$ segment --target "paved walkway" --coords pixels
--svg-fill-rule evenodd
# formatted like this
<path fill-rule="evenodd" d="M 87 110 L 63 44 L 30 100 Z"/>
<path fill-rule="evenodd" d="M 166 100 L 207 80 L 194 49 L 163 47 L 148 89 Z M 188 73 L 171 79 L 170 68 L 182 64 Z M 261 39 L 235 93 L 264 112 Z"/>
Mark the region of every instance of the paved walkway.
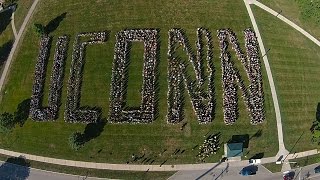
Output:
<path fill-rule="evenodd" d="M 250 0 L 252 3 L 253 4 L 261 8 L 266 11 L 275 16 L 281 20 L 295 29 L 301 33 L 312 41 L 319 46 L 320 46 L 320 41 L 314 37 L 306 31 L 304 30 L 300 27 L 288 19 L 277 12 L 268 7 L 256 0 Z"/>
<path fill-rule="evenodd" d="M 277 126 L 278 140 L 278 144 L 279 150 L 276 156 L 276 157 L 285 156 L 290 153 L 289 152 L 285 147 L 283 139 L 282 123 L 281 119 L 281 115 L 278 101 L 274 82 L 272 74 L 267 55 L 261 36 L 260 32 L 257 25 L 256 21 L 250 6 L 249 3 L 253 3 L 255 1 L 253 0 L 244 0 L 245 5 L 246 7 L 251 21 L 255 32 L 258 39 L 258 41 L 263 59 L 264 64 L 266 69 L 268 79 L 271 92 L 276 115 Z M 291 169 L 289 163 L 284 163 L 284 170 Z"/>
<path fill-rule="evenodd" d="M 268 69 L 270 69 L 268 61 L 259 31 L 249 4 L 253 4 L 261 8 L 266 11 L 275 16 L 295 29 L 301 33 L 312 41 L 319 46 L 320 46 L 320 41 L 315 38 L 307 32 L 297 25 L 277 12 L 268 7 L 261 3 L 256 0 L 244 0 L 247 9 L 251 20 L 255 31 L 257 35 L 262 55 L 263 54 L 263 58 L 267 71 L 268 78 L 272 93 L 273 100 L 275 108 L 277 122 L 278 136 L 279 146 L 279 150 L 276 157 L 280 157 L 282 154 L 285 158 L 286 157 L 282 167 L 282 171 L 285 171 L 291 169 L 290 165 L 288 161 L 291 157 L 287 156 L 289 153 L 285 148 L 283 140 L 283 136 L 281 119 L 279 107 L 273 81 L 271 71 L 268 72 Z"/>
<path fill-rule="evenodd" d="M 178 165 L 166 164 L 161 166 L 159 165 L 145 165 L 123 164 L 97 163 L 93 162 L 75 161 L 71 160 L 59 159 L 47 157 L 39 156 L 23 153 L 16 152 L 2 149 L 0 149 L 0 154 L 4 154 L 10 156 L 16 157 L 23 156 L 27 159 L 42 162 L 53 164 L 69 166 L 78 167 L 98 169 L 122 170 L 137 171 L 169 171 L 192 170 L 199 170 L 210 169 L 216 166 L 224 166 L 228 163 L 230 167 L 243 167 L 248 165 L 248 160 L 229 162 L 217 163 L 190 164 L 176 164 Z M 298 156 L 299 157 L 303 157 L 318 154 L 317 149 L 293 154 L 288 155 L 286 159 L 288 160 L 293 159 Z M 277 157 L 269 157 L 261 159 L 261 164 L 276 162 Z"/>
<path fill-rule="evenodd" d="M 15 25 L 14 16 L 15 12 L 13 12 L 11 18 L 11 24 L 15 39 L 16 39 L 18 35 L 17 34 L 16 28 Z"/>
<path fill-rule="evenodd" d="M 37 4 L 38 4 L 39 0 L 34 0 L 34 1 L 25 18 L 17 36 L 15 40 L 12 48 L 9 55 L 7 60 L 5 64 L 5 66 L 0 79 L 0 92 L 1 92 L 10 67 L 11 63 L 13 59 L 13 55 L 14 55 L 16 50 L 19 43 L 22 38 L 22 34 L 24 33 L 27 23 L 28 25 L 29 20 L 33 13 L 35 9 Z"/>

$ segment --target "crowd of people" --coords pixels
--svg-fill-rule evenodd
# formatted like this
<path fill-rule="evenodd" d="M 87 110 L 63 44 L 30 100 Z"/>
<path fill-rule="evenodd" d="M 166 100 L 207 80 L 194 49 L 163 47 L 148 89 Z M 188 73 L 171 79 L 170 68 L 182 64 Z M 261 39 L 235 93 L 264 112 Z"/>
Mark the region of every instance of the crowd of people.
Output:
<path fill-rule="evenodd" d="M 77 35 L 73 46 L 72 63 L 71 61 L 70 75 L 68 83 L 67 94 L 67 99 L 64 117 L 66 122 L 70 122 L 75 123 L 79 122 L 86 123 L 92 123 L 97 122 L 100 115 L 97 108 L 80 108 L 80 95 L 82 79 L 83 67 L 85 59 L 85 50 L 87 45 L 98 44 L 106 42 L 107 32 L 84 32 L 86 33 L 81 33 Z M 89 40 L 81 42 L 81 37 L 88 37 Z"/>
<path fill-rule="evenodd" d="M 217 154 L 216 153 L 220 148 L 220 133 L 216 133 L 218 134 L 212 134 L 207 137 L 204 141 L 202 145 L 199 146 L 199 152 L 197 156 L 201 162 L 203 162 L 205 158 L 206 158 L 213 154 Z"/>
<path fill-rule="evenodd" d="M 66 57 L 67 48 L 68 42 L 68 36 L 62 36 L 58 38 L 56 45 L 52 69 L 51 80 L 49 88 L 48 107 L 41 108 L 42 101 L 44 84 L 45 80 L 46 69 L 49 53 L 51 37 L 47 36 L 42 36 L 40 43 L 40 50 L 35 67 L 35 73 L 31 99 L 30 106 L 30 116 L 33 120 L 40 121 L 48 121 L 56 119 L 58 115 L 59 108 L 61 95 L 61 91 L 63 84 L 63 69 Z"/>
<path fill-rule="evenodd" d="M 153 121 L 155 117 L 155 94 L 156 82 L 155 71 L 159 51 L 158 46 L 158 31 L 155 29 L 133 29 L 129 30 L 120 31 L 116 36 L 115 52 L 114 57 L 112 72 L 112 77 L 110 97 L 110 111 L 109 120 L 113 123 L 149 123 Z M 127 89 L 126 85 L 128 78 L 128 74 L 127 70 L 129 63 L 129 56 L 131 45 L 130 43 L 135 41 L 136 42 L 144 42 L 144 62 L 142 75 L 143 81 L 141 92 L 142 99 L 140 107 L 130 110 L 124 110 L 125 101 Z"/>
<path fill-rule="evenodd" d="M 251 83 L 249 87 L 250 94 L 251 96 L 250 101 L 249 103 L 251 107 L 249 109 L 251 112 L 252 116 L 251 123 L 254 124 L 262 123 L 264 121 L 265 117 L 264 101 L 263 84 L 261 68 L 261 65 L 259 59 L 259 45 L 257 41 L 257 39 L 254 32 L 250 29 L 246 29 L 244 32 L 246 41 L 246 45 L 245 43 L 248 58 L 250 65 L 250 69 L 248 69 L 248 76 L 250 77 Z"/>
<path fill-rule="evenodd" d="M 257 40 L 253 31 L 249 29 L 244 30 L 246 44 L 245 44 L 247 52 L 247 58 L 241 50 L 236 35 L 229 29 L 221 29 L 223 30 L 218 30 L 218 34 L 220 50 L 220 54 L 222 71 L 222 78 L 223 98 L 223 102 L 224 120 L 226 124 L 233 124 L 237 119 L 239 114 L 238 109 L 238 104 L 237 87 L 236 82 L 238 83 L 239 87 L 242 92 L 242 96 L 249 112 L 250 116 L 250 122 L 253 124 L 257 124 L 263 122 L 265 118 L 264 113 L 263 103 L 264 101 L 263 96 L 262 81 L 261 68 L 259 62 L 258 45 Z M 231 60 L 231 55 L 228 49 L 229 43 L 231 44 L 232 48 L 235 52 L 237 57 L 242 63 L 245 69 L 250 83 L 248 90 L 240 76 L 239 70 L 234 67 L 234 64 Z M 229 38 L 229 41 L 226 40 Z"/>
<path fill-rule="evenodd" d="M 110 95 L 110 109 L 109 120 L 113 123 L 150 123 L 155 119 L 156 89 L 156 69 L 157 59 L 159 55 L 158 30 L 154 29 L 132 29 L 119 32 L 116 36 Z M 168 54 L 168 88 L 167 101 L 168 105 L 167 122 L 171 124 L 180 123 L 183 119 L 184 97 L 184 89 L 186 89 L 191 98 L 191 102 L 199 123 L 208 123 L 212 121 L 215 109 L 215 97 L 212 35 L 208 30 L 203 28 L 197 28 L 196 54 L 192 49 L 182 29 L 169 29 Z M 233 124 L 239 116 L 238 107 L 237 84 L 242 92 L 242 96 L 250 114 L 251 124 L 257 124 L 263 122 L 265 118 L 264 109 L 264 99 L 260 61 L 259 63 L 258 43 L 254 32 L 250 28 L 244 31 L 247 56 L 242 52 L 236 36 L 231 29 L 220 29 L 218 33 L 222 71 L 223 105 L 224 120 L 226 124 Z M 68 42 L 67 36 L 59 36 L 56 46 L 49 90 L 48 107 L 41 107 L 47 62 L 50 48 L 51 37 L 43 36 L 40 42 L 40 50 L 35 70 L 35 74 L 30 107 L 30 118 L 39 121 L 46 121 L 56 119 L 58 114 L 63 78 L 63 70 Z M 98 110 L 93 108 L 80 108 L 80 95 L 82 79 L 82 71 L 85 58 L 85 50 L 87 45 L 97 44 L 105 42 L 107 37 L 107 32 L 85 32 L 77 35 L 73 47 L 73 52 L 67 91 L 67 99 L 64 117 L 66 122 L 77 122 L 90 123 L 97 122 L 100 115 Z M 144 62 L 142 74 L 143 80 L 141 92 L 142 99 L 140 107 L 125 109 L 128 75 L 128 66 L 130 62 L 130 50 L 132 42 L 144 42 Z M 239 71 L 231 60 L 231 55 L 228 49 L 229 43 L 246 71 L 250 84 L 248 89 L 241 78 Z M 181 47 L 188 57 L 187 61 L 182 61 L 176 52 Z M 187 72 L 188 63 L 192 66 L 196 79 L 192 79 Z M 201 87 L 208 81 L 207 92 Z M 206 44 L 207 53 L 204 53 L 204 44 Z M 204 54 L 207 54 L 204 62 Z M 204 66 L 203 62 L 208 63 Z M 204 43 L 203 36 L 206 42 Z"/>
<path fill-rule="evenodd" d="M 184 86 L 185 86 L 190 96 L 193 107 L 198 119 L 199 123 L 207 123 L 212 121 L 212 116 L 214 112 L 215 105 L 214 94 L 214 87 L 213 76 L 214 68 L 212 60 L 213 58 L 213 51 L 212 37 L 210 32 L 203 28 L 197 28 L 197 35 L 198 39 L 196 43 L 197 50 L 195 55 L 185 35 L 181 29 L 173 29 L 169 30 L 168 59 L 168 92 L 167 96 L 168 110 L 167 119 L 168 123 L 178 123 L 183 120 L 183 103 L 184 105 L 183 90 Z M 186 72 L 186 64 L 180 61 L 175 52 L 181 46 L 186 53 L 196 75 L 196 81 L 191 80 L 190 76 Z M 204 82 L 204 70 L 202 65 L 203 53 L 203 47 L 202 36 L 205 36 L 207 43 L 206 42 L 207 50 L 207 57 L 206 57 L 208 77 L 208 92 L 206 93 L 200 88 Z M 203 104 L 204 100 L 206 100 L 208 104 Z M 202 95 L 206 94 L 206 96 Z"/>

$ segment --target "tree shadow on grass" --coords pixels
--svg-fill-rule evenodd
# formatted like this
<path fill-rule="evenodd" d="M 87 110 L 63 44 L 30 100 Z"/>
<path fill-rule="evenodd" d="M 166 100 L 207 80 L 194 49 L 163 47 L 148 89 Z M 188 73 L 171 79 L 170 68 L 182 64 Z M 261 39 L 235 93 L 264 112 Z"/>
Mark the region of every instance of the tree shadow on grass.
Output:
<path fill-rule="evenodd" d="M 264 152 L 260 153 L 258 153 L 251 157 L 250 159 L 262 159 L 264 156 Z"/>
<path fill-rule="evenodd" d="M 28 118 L 29 114 L 30 106 L 30 100 L 31 102 L 30 98 L 24 100 L 20 103 L 19 104 L 17 107 L 16 111 L 14 115 L 14 118 L 15 124 L 19 124 L 20 127 L 22 127 Z"/>
<path fill-rule="evenodd" d="M 0 67 L 2 66 L 7 59 L 10 53 L 11 49 L 13 45 L 13 41 L 11 40 L 9 40 L 0 47 Z"/>
<path fill-rule="evenodd" d="M 23 180 L 28 179 L 28 178 L 30 174 L 30 163 L 26 161 L 26 159 L 22 156 L 18 156 L 20 157 L 11 157 L 6 160 L 0 167 L 0 179 L 16 179 Z"/>
<path fill-rule="evenodd" d="M 57 29 L 62 21 L 66 18 L 67 12 L 65 12 L 63 13 L 50 21 L 45 27 L 45 31 L 48 35 L 49 34 Z"/>
<path fill-rule="evenodd" d="M 94 123 L 87 124 L 83 133 L 84 142 L 87 142 L 95 138 L 99 137 L 102 132 L 103 132 L 104 128 L 104 127 L 106 124 L 106 122 L 104 121 L 100 121 L 102 122 Z"/>
<path fill-rule="evenodd" d="M 87 124 L 83 133 L 78 137 L 77 142 L 80 146 L 84 146 L 85 144 L 86 143 L 100 136 L 100 135 L 104 130 L 105 124 L 106 126 L 106 122 L 103 118 L 103 120 L 101 120 L 96 123 L 91 123 Z"/>
<path fill-rule="evenodd" d="M 233 135 L 232 138 L 227 142 L 230 143 L 243 143 L 243 148 L 248 148 L 249 142 L 250 138 L 249 140 L 249 135 L 247 134 L 243 134 L 241 135 Z"/>
<path fill-rule="evenodd" d="M 11 20 L 12 10 L 10 9 L 8 10 L 6 10 L 0 13 L 0 36 L 2 33 L 7 27 L 10 24 Z"/>
<path fill-rule="evenodd" d="M 251 136 L 249 140 L 251 140 L 253 138 L 257 138 L 262 136 L 262 131 L 260 128 L 256 133 Z"/>

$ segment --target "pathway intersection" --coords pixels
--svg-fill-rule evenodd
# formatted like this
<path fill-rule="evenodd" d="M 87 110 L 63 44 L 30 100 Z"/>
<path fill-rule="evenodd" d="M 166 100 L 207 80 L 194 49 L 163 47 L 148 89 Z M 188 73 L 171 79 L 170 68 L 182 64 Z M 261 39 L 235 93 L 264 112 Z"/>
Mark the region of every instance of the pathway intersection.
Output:
<path fill-rule="evenodd" d="M 19 30 L 17 37 L 16 37 L 9 55 L 7 60 L 5 64 L 5 66 L 0 78 L 0 92 L 2 91 L 5 80 L 9 71 L 10 66 L 14 55 L 18 45 L 21 39 L 23 39 L 22 35 L 25 31 L 27 25 L 35 9 L 37 4 L 38 4 L 39 0 L 34 0 L 34 1 L 26 16 L 20 29 Z"/>
<path fill-rule="evenodd" d="M 287 170 L 291 169 L 288 160 L 298 157 L 303 157 L 318 154 L 318 150 L 307 151 L 293 154 L 289 154 L 284 145 L 282 127 L 280 110 L 275 87 L 268 59 L 257 24 L 251 9 L 250 4 L 255 5 L 274 15 L 300 32 L 319 46 L 320 46 L 320 42 L 315 38 L 298 26 L 272 9 L 255 0 L 244 0 L 248 13 L 257 36 L 261 52 L 267 73 L 270 87 L 271 89 L 274 106 L 276 114 L 278 137 L 278 141 L 279 151 L 275 157 L 262 158 L 262 164 L 276 162 L 281 155 L 286 158 L 283 164 L 282 170 Z M 190 164 L 164 165 L 160 166 L 158 165 L 143 165 L 121 164 L 100 163 L 76 161 L 61 159 L 51 158 L 16 152 L 0 149 L 0 154 L 4 154 L 10 156 L 25 156 L 26 159 L 60 165 L 100 169 L 120 170 L 143 171 L 169 171 L 192 170 L 198 170 L 209 169 L 218 164 L 219 163 Z M 0 80 L 0 92 L 3 88 L 3 85 L 13 58 L 13 56 L 25 30 L 27 24 L 34 11 L 39 0 L 35 0 L 32 5 L 17 35 L 12 49 L 10 53 Z M 229 162 L 231 167 L 239 167 L 248 166 L 248 160 L 242 160 L 244 161 L 228 162 L 221 163 L 221 165 L 225 165 Z"/>
<path fill-rule="evenodd" d="M 272 95 L 273 103 L 275 109 L 277 125 L 278 139 L 278 144 L 279 150 L 276 156 L 277 157 L 281 157 L 279 156 L 286 157 L 289 153 L 289 152 L 285 147 L 283 137 L 282 125 L 280 109 L 276 92 L 276 90 L 271 70 L 269 63 L 267 54 L 262 40 L 261 35 L 256 22 L 255 18 L 251 9 L 250 4 L 254 3 L 256 1 L 252 0 L 244 0 L 245 5 L 246 7 L 251 21 L 255 32 L 258 39 L 259 46 L 261 51 L 261 55 L 263 56 L 263 60 L 266 70 L 269 83 Z M 284 164 L 283 162 L 283 169 L 281 170 L 285 171 L 291 169 L 289 162 L 288 164 L 286 159 Z"/>

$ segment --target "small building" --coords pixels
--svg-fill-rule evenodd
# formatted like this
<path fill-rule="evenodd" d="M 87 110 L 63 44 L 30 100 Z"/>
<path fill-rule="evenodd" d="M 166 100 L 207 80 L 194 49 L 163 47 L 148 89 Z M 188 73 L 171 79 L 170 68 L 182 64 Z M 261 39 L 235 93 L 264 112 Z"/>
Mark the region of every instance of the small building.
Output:
<path fill-rule="evenodd" d="M 243 143 L 227 143 L 225 149 L 226 147 L 226 154 L 225 154 L 227 158 L 235 157 L 240 156 L 240 158 L 243 154 Z"/>

